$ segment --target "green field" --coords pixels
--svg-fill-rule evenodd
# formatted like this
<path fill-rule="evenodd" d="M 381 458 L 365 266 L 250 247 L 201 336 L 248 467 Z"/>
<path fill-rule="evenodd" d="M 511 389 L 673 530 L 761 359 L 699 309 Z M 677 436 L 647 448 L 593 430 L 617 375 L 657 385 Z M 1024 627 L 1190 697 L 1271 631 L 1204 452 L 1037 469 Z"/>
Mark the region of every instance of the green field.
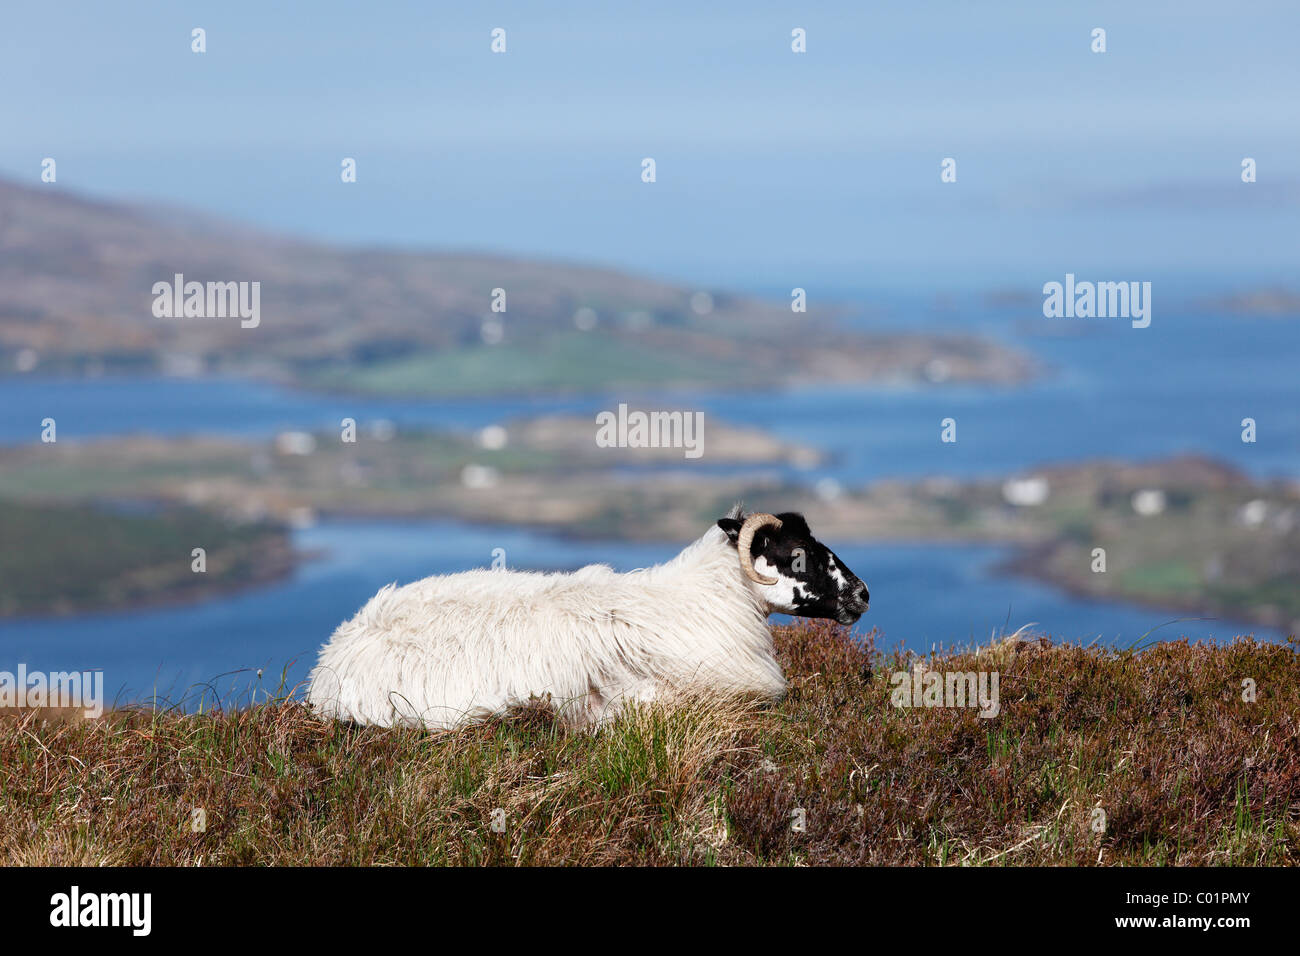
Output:
<path fill-rule="evenodd" d="M 562 332 L 535 343 L 483 345 L 425 353 L 384 361 L 322 370 L 307 374 L 305 384 L 319 388 L 375 394 L 410 395 L 463 395 L 597 391 L 614 386 L 714 385 L 744 385 L 746 366 L 737 358 L 710 360 L 675 349 L 659 348 L 627 339 Z"/>
<path fill-rule="evenodd" d="M 191 509 L 163 508 L 147 513 L 129 513 L 86 504 L 46 506 L 0 500 L 0 615 L 62 613 L 127 606 L 144 601 L 198 596 L 262 581 L 293 566 L 284 530 L 269 524 L 233 524 L 215 515 Z M 197 574 L 192 567 L 194 547 L 206 551 L 206 572 Z"/>

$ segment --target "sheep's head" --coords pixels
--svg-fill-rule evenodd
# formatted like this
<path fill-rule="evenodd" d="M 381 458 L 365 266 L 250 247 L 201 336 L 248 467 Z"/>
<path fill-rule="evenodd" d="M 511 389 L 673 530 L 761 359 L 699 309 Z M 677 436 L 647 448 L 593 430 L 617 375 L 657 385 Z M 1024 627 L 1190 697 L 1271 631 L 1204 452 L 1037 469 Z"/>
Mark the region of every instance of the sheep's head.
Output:
<path fill-rule="evenodd" d="M 834 619 L 846 626 L 855 623 L 868 608 L 869 594 L 867 587 L 830 549 L 815 539 L 802 515 L 788 512 L 777 515 L 755 513 L 747 516 L 738 506 L 717 523 L 737 550 L 741 569 L 773 610 L 797 616 Z"/>

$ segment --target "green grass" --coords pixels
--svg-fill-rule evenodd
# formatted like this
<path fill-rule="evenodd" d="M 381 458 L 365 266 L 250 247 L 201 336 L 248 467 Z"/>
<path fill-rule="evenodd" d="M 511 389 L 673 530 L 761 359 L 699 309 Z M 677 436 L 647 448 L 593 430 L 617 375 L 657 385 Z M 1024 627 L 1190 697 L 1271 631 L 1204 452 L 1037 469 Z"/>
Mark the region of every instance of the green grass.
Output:
<path fill-rule="evenodd" d="M 553 335 L 535 343 L 484 345 L 427 353 L 355 367 L 329 369 L 310 374 L 307 384 L 316 387 L 377 394 L 412 395 L 469 395 L 553 391 L 592 391 L 614 386 L 661 386 L 667 384 L 741 384 L 746 369 L 740 361 L 716 361 L 679 351 L 606 336 L 570 333 Z"/>
<path fill-rule="evenodd" d="M 291 560 L 285 531 L 268 523 L 234 525 L 215 515 L 193 509 L 170 507 L 142 513 L 125 513 L 87 504 L 51 506 L 0 501 L 0 602 L 0 615 L 31 614 L 117 607 L 164 595 L 170 598 L 198 595 L 263 580 L 267 575 L 287 571 Z M 207 571 L 197 574 L 192 568 L 192 549 L 205 548 Z"/>
<path fill-rule="evenodd" d="M 1227 647 L 1163 643 L 1134 654 L 1015 640 L 928 660 L 930 669 L 998 671 L 1002 713 L 990 720 L 957 708 L 896 708 L 889 703 L 890 674 L 916 661 L 855 643 L 838 627 L 811 624 L 776 630 L 777 649 L 791 686 L 785 701 L 767 710 L 736 702 L 641 708 L 595 734 L 566 730 L 540 705 L 458 732 L 368 728 L 318 720 L 300 704 L 285 700 L 199 715 L 144 710 L 113 713 L 93 722 L 29 713 L 0 720 L 0 861 L 22 864 L 517 865 L 591 864 L 888 865 L 1293 865 L 1300 861 L 1300 659 L 1292 648 L 1241 640 Z M 195 807 L 207 813 L 204 832 L 190 828 Z M 1246 677 L 1258 687 L 1253 703 L 1240 696 Z M 807 825 L 801 832 L 790 826 L 798 809 Z"/>
<path fill-rule="evenodd" d="M 181 450 L 173 460 L 113 458 L 102 454 L 89 464 L 74 457 L 43 459 L 33 455 L 8 463 L 0 475 L 0 496 L 19 498 L 38 498 L 43 500 L 104 498 L 111 497 L 125 499 L 147 497 L 179 481 L 228 476 L 248 480 L 251 476 L 248 455 L 238 458 L 205 455 L 186 460 Z"/>
<path fill-rule="evenodd" d="M 1193 590 L 1203 585 L 1203 575 L 1191 561 L 1179 559 L 1168 559 L 1140 565 L 1129 570 L 1121 575 L 1120 586 L 1129 593 L 1154 595 L 1177 594 Z"/>

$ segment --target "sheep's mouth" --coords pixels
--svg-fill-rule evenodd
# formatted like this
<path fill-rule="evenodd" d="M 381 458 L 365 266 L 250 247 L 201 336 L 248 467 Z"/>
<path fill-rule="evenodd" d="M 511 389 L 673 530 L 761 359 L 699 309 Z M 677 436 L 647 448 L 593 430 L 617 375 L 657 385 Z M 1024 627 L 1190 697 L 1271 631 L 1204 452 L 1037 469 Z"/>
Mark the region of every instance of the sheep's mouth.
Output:
<path fill-rule="evenodd" d="M 836 617 L 837 622 L 843 625 L 849 626 L 856 623 L 867 609 L 867 605 L 860 605 L 853 608 L 841 608 Z"/>

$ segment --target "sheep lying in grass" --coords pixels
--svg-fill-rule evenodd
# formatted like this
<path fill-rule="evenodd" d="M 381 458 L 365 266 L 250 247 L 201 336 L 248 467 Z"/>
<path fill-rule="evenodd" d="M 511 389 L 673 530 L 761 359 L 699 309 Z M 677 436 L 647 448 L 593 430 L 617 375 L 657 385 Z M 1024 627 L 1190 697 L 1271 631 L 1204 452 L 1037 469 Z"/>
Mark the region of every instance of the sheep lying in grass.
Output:
<path fill-rule="evenodd" d="M 535 698 L 549 698 L 563 717 L 576 726 L 592 726 L 614 715 L 622 705 L 675 692 L 746 695 L 762 700 L 779 700 L 787 686 L 774 654 L 767 616 L 774 612 L 854 623 L 868 607 L 868 589 L 835 554 L 813 537 L 804 518 L 796 513 L 744 515 L 739 505 L 695 542 L 665 564 L 620 575 L 604 565 L 590 565 L 570 574 L 479 570 L 427 578 L 401 587 L 386 586 L 331 636 L 311 674 L 307 700 L 321 715 L 382 726 L 409 725 L 445 730 L 497 714 Z"/>

